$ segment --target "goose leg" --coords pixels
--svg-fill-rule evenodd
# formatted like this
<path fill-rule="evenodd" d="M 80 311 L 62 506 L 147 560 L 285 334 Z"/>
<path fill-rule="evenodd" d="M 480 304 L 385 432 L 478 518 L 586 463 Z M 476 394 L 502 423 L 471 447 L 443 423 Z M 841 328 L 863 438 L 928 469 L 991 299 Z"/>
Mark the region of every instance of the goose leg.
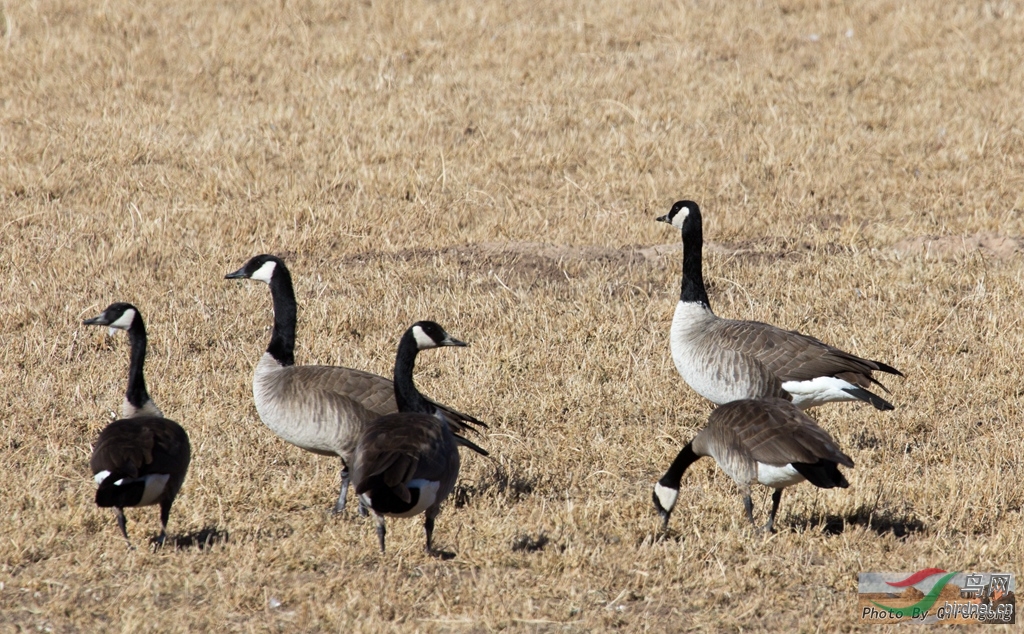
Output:
<path fill-rule="evenodd" d="M 772 506 L 768 521 L 764 528 L 764 532 L 769 534 L 773 532 L 773 527 L 777 511 L 779 507 L 783 488 L 777 488 L 772 495 Z"/>
<path fill-rule="evenodd" d="M 384 515 L 375 514 L 377 524 L 376 529 L 380 546 L 380 550 L 382 554 L 385 552 L 385 538 L 386 534 L 385 519 Z"/>
<path fill-rule="evenodd" d="M 164 499 L 160 503 L 160 517 L 162 530 L 156 541 L 157 547 L 162 547 L 166 538 L 166 527 L 169 519 L 169 515 L 173 500 Z"/>
<path fill-rule="evenodd" d="M 743 499 L 746 517 L 752 525 L 755 525 L 753 515 L 753 508 L 751 496 L 749 490 L 744 495 Z"/>
<path fill-rule="evenodd" d="M 127 533 L 126 526 L 126 519 L 124 513 L 123 507 L 114 507 L 117 521 L 119 527 L 121 532 L 125 539 L 129 544 L 131 546 L 130 540 Z"/>
<path fill-rule="evenodd" d="M 425 518 L 424 525 L 426 540 L 426 552 L 430 555 L 445 560 L 455 558 L 455 553 L 441 550 L 435 550 L 432 546 L 432 536 L 435 522 L 436 512 L 432 514 L 428 511 Z"/>
<path fill-rule="evenodd" d="M 350 473 L 348 467 L 342 461 L 341 482 L 340 493 L 332 512 L 336 514 L 343 512 L 346 506 L 347 497 L 350 481 Z"/>

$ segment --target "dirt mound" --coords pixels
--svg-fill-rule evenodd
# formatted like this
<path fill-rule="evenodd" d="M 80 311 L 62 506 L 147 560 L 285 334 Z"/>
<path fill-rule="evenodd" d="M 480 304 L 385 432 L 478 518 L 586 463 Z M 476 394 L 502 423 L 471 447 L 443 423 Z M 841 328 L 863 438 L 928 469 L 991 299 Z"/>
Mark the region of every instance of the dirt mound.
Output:
<path fill-rule="evenodd" d="M 1001 260 L 1009 259 L 1021 251 L 1024 246 L 1024 238 L 987 234 L 976 234 L 972 236 L 917 236 L 903 239 L 892 247 L 897 256 L 913 256 L 922 255 L 926 258 L 943 259 L 954 257 L 978 251 Z"/>

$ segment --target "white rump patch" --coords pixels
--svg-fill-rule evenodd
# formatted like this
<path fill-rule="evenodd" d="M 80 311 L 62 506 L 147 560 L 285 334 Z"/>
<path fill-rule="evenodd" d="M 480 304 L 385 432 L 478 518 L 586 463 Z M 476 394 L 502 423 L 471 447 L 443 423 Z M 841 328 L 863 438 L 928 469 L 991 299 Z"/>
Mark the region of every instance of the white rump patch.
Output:
<path fill-rule="evenodd" d="M 417 325 L 413 327 L 413 335 L 417 343 L 417 347 L 421 350 L 437 347 L 438 344 L 428 335 L 423 330 L 420 326 Z"/>
<path fill-rule="evenodd" d="M 261 281 L 269 284 L 276 268 L 276 262 L 272 260 L 266 262 L 250 276 L 250 279 Z"/>
<path fill-rule="evenodd" d="M 143 495 L 140 501 L 136 506 L 146 506 L 156 503 L 159 498 L 163 493 L 170 476 L 169 474 L 150 474 L 140 478 L 121 478 L 113 483 L 114 486 L 122 486 L 142 481 L 146 484 Z M 106 470 L 96 473 L 94 478 L 98 486 L 111 474 Z"/>
<path fill-rule="evenodd" d="M 790 464 L 782 466 L 776 466 L 758 462 L 757 465 L 757 481 L 766 486 L 774 488 L 784 488 L 802 482 L 805 478 Z"/>
<path fill-rule="evenodd" d="M 136 311 L 133 309 L 128 309 L 116 320 L 109 324 L 110 334 L 112 335 L 114 329 L 128 330 L 130 327 L 136 315 Z"/>
<path fill-rule="evenodd" d="M 666 511 L 672 511 L 677 499 L 679 490 L 666 487 L 659 483 L 655 483 L 654 492 L 658 499 L 662 509 Z"/>
<path fill-rule="evenodd" d="M 801 409 L 806 409 L 831 402 L 860 400 L 843 389 L 859 389 L 854 385 L 838 378 L 825 376 L 803 381 L 789 381 L 782 383 L 782 388 L 791 394 L 795 406 Z"/>
<path fill-rule="evenodd" d="M 145 485 L 145 490 L 142 498 L 137 506 L 144 506 L 154 504 L 163 493 L 170 476 L 169 474 L 151 474 L 144 477 Z"/>
<path fill-rule="evenodd" d="M 401 514 L 395 514 L 394 517 L 411 517 L 420 514 L 435 503 L 440 485 L 440 481 L 430 481 L 423 479 L 414 479 L 405 485 L 410 489 L 419 489 L 419 498 L 416 505 L 412 509 Z"/>

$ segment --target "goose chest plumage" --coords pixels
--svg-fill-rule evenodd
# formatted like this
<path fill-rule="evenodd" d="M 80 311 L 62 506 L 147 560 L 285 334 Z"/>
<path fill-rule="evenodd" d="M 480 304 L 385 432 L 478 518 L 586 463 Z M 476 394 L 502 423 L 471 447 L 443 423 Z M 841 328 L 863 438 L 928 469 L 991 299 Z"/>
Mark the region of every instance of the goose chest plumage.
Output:
<path fill-rule="evenodd" d="M 680 298 L 673 317 L 670 334 L 670 344 L 674 364 L 685 382 L 700 395 L 718 405 L 741 399 L 775 397 L 790 400 L 801 410 L 835 401 L 865 401 L 880 410 L 893 410 L 891 403 L 867 389 L 874 385 L 884 388 L 874 377 L 874 371 L 903 376 L 901 372 L 882 362 L 862 358 L 795 331 L 787 331 L 762 322 L 722 319 L 712 311 L 703 280 L 702 263 L 702 221 L 699 206 L 691 201 L 678 201 L 668 214 L 657 219 L 681 230 L 683 243 L 683 269 Z"/>
<path fill-rule="evenodd" d="M 337 456 L 342 460 L 341 488 L 333 510 L 337 513 L 345 509 L 352 460 L 358 438 L 366 424 L 382 416 L 397 412 L 393 381 L 375 374 L 346 367 L 315 365 L 296 365 L 294 355 L 297 315 L 297 307 L 290 272 L 280 258 L 266 254 L 253 257 L 240 269 L 227 275 L 226 279 L 251 279 L 268 283 L 274 310 L 274 323 L 270 341 L 255 369 L 252 386 L 255 406 L 262 422 L 281 439 L 305 450 L 323 455 Z M 433 403 L 456 433 L 457 443 L 473 448 L 477 447 L 458 433 L 486 425 L 474 418 L 442 405 Z"/>
<path fill-rule="evenodd" d="M 652 500 L 666 527 L 677 500 L 682 476 L 692 463 L 704 456 L 712 457 L 723 471 L 739 485 L 747 518 L 753 523 L 751 488 L 752 484 L 761 484 L 775 489 L 772 496 L 773 504 L 765 530 L 771 533 L 784 488 L 806 480 L 820 488 L 845 488 L 850 485 L 837 466 L 854 467 L 852 459 L 841 451 L 831 436 L 790 401 L 777 398 L 735 400 L 715 409 L 709 417 L 707 425 L 680 451 L 667 471 L 655 485 Z"/>
<path fill-rule="evenodd" d="M 385 552 L 385 516 L 410 517 L 423 513 L 427 553 L 447 559 L 452 553 L 435 550 L 432 544 L 434 523 L 443 502 L 453 490 L 460 468 L 460 460 L 457 442 L 442 411 L 417 390 L 413 381 L 413 368 L 418 351 L 445 346 L 467 346 L 464 342 L 454 339 L 435 322 L 421 320 L 407 330 L 399 343 L 394 370 L 394 391 L 399 412 L 381 417 L 367 425 L 360 436 L 355 456 L 353 476 L 357 494 L 376 519 L 380 551 Z"/>
<path fill-rule="evenodd" d="M 143 319 L 137 308 L 128 303 L 113 303 L 99 316 L 83 321 L 85 325 L 108 326 L 112 332 L 118 329 L 127 330 L 131 347 L 128 385 L 122 409 L 122 418 L 111 423 L 103 429 L 94 445 L 89 465 L 97 483 L 96 504 L 101 507 L 114 508 L 118 524 L 124 538 L 128 540 L 124 508 L 159 504 L 162 530 L 156 541 L 161 545 L 165 539 L 170 510 L 186 476 L 190 462 L 190 440 L 184 429 L 175 421 L 165 418 L 148 393 L 144 377 L 144 366 L 147 344 L 147 337 Z"/>

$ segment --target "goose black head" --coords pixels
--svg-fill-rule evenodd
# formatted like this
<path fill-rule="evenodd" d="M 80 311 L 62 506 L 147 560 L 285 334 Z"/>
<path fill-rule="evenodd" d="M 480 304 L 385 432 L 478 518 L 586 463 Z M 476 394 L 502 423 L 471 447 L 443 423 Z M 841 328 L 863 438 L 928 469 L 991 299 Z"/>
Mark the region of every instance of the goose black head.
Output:
<path fill-rule="evenodd" d="M 267 254 L 262 254 L 253 257 L 243 266 L 236 271 L 226 275 L 224 279 L 251 279 L 261 281 L 270 284 L 276 271 L 285 268 L 284 262 L 279 258 L 275 256 Z"/>
<path fill-rule="evenodd" d="M 683 200 L 674 203 L 669 213 L 656 219 L 658 221 L 667 223 L 685 232 L 695 227 L 699 228 L 701 224 L 701 218 L 699 206 L 695 202 L 688 200 Z"/>
<path fill-rule="evenodd" d="M 468 344 L 453 338 L 439 325 L 435 322 L 429 321 L 418 321 L 410 329 L 418 350 L 422 350 L 439 347 L 448 346 L 466 347 Z"/>
<path fill-rule="evenodd" d="M 100 315 L 83 321 L 83 325 L 90 325 L 109 326 L 109 335 L 113 335 L 117 329 L 129 331 L 139 312 L 132 304 L 121 302 L 115 302 L 107 307 Z"/>

